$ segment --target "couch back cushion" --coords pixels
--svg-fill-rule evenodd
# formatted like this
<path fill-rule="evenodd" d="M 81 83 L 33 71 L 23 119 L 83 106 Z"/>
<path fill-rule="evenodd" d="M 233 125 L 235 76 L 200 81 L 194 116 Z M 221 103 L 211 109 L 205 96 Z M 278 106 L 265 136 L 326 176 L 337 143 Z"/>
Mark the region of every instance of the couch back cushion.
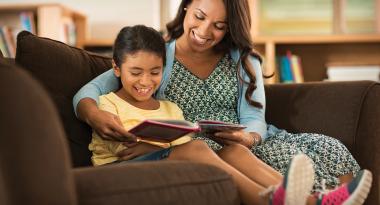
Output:
<path fill-rule="evenodd" d="M 360 81 L 356 82 L 317 82 L 301 84 L 275 84 L 266 86 L 266 93 L 267 101 L 266 116 L 267 122 L 281 128 L 293 133 L 301 133 L 303 132 L 324 134 L 333 137 L 337 138 L 345 144 L 349 150 L 355 154 L 354 150 L 359 120 L 361 116 L 362 105 L 368 90 L 375 83 L 370 81 Z"/>
<path fill-rule="evenodd" d="M 91 139 L 91 128 L 84 123 L 78 120 L 75 116 L 72 104 L 73 95 L 85 84 L 98 75 L 111 68 L 111 59 L 106 57 L 91 53 L 78 48 L 71 47 L 61 42 L 36 36 L 28 32 L 24 31 L 18 34 L 17 41 L 16 62 L 31 73 L 48 90 L 49 94 L 58 110 L 69 142 L 74 166 L 83 166 L 90 165 L 90 158 L 91 154 L 88 149 L 88 145 Z"/>

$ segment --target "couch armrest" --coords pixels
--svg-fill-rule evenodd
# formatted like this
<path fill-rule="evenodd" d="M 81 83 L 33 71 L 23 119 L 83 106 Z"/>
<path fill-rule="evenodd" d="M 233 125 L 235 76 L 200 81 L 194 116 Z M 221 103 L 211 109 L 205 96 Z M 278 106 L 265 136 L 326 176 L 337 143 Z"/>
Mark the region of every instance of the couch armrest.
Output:
<path fill-rule="evenodd" d="M 355 138 L 354 156 L 358 159 L 361 166 L 372 171 L 374 175 L 371 193 L 369 196 L 366 204 L 380 204 L 380 189 L 379 185 L 380 163 L 380 84 L 377 83 L 369 88 L 363 102 L 362 107 Z"/>
<path fill-rule="evenodd" d="M 368 197 L 367 204 L 379 204 L 379 183 L 378 174 L 380 174 L 380 84 L 372 81 L 359 81 L 357 82 L 326 82 L 295 84 L 275 84 L 266 86 L 267 104 L 267 109 L 266 118 L 268 123 L 295 133 L 304 132 L 321 133 L 338 139 L 344 143 L 362 167 L 371 170 L 374 175 L 374 181 L 370 196 Z"/>
<path fill-rule="evenodd" d="M 230 176 L 218 168 L 202 164 L 172 161 L 164 161 L 160 162 L 148 162 L 110 165 L 92 168 L 82 168 L 74 169 L 74 173 L 77 190 L 77 194 L 79 199 L 79 204 L 144 204 L 150 205 L 155 204 L 218 204 L 239 204 L 239 200 L 237 190 Z"/>

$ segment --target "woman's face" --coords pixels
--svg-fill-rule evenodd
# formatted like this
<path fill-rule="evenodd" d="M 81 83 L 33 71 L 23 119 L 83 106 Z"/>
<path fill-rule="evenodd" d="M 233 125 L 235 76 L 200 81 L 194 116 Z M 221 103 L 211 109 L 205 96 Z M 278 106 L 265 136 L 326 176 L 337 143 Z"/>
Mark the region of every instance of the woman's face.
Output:
<path fill-rule="evenodd" d="M 223 0 L 194 0 L 188 5 L 183 25 L 184 27 L 184 32 L 183 36 L 191 49 L 195 51 L 200 52 L 208 50 L 212 48 L 222 40 L 227 31 L 227 22 L 226 9 Z"/>

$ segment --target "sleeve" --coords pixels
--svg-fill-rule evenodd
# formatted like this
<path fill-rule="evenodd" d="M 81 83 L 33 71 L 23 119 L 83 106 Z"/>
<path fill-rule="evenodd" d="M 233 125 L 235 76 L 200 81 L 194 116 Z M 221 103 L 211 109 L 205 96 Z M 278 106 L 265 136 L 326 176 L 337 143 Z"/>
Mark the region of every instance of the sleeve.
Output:
<path fill-rule="evenodd" d="M 116 91 L 118 89 L 119 85 L 119 81 L 117 77 L 114 74 L 112 69 L 111 69 L 98 76 L 94 79 L 81 88 L 75 95 L 73 99 L 73 105 L 75 114 L 77 115 L 77 111 L 76 109 L 79 102 L 81 100 L 85 98 L 89 98 L 93 99 L 98 103 L 99 96 L 102 95 L 106 94 L 112 91 Z"/>
<path fill-rule="evenodd" d="M 260 62 L 254 57 L 250 56 L 249 61 L 251 65 L 255 72 L 256 80 L 256 88 L 253 93 L 252 98 L 254 101 L 259 102 L 264 106 L 260 109 L 250 105 L 245 98 L 245 93 L 247 89 L 248 85 L 243 83 L 239 86 L 241 87 L 239 95 L 239 106 L 238 110 L 240 123 L 248 127 L 244 131 L 251 132 L 255 132 L 261 135 L 263 141 L 265 140 L 267 131 L 267 124 L 265 118 L 265 110 L 266 106 L 264 86 L 263 76 Z M 248 75 L 241 68 L 243 78 L 245 81 L 249 81 Z"/>
<path fill-rule="evenodd" d="M 96 132 L 95 133 L 93 130 L 91 143 L 89 145 L 89 149 L 92 153 L 92 155 L 91 159 L 94 166 L 96 166 L 110 163 L 119 159 L 118 158 L 115 154 L 116 153 L 120 143 L 115 142 L 111 141 L 106 141 L 99 137 Z M 114 114 L 117 114 L 116 107 L 104 96 L 100 96 L 98 105 L 99 109 L 104 110 L 110 112 Z"/>
<path fill-rule="evenodd" d="M 101 110 L 103 110 L 111 113 L 115 115 L 118 115 L 117 111 L 117 107 L 112 101 L 107 98 L 107 95 L 103 95 L 105 96 L 99 96 L 98 107 Z"/>

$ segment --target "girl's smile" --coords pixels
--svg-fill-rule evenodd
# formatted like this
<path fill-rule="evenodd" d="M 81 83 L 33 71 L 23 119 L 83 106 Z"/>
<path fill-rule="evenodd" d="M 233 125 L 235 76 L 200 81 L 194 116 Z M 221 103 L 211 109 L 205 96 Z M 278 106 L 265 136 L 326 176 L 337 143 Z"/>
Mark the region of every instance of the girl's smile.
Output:
<path fill-rule="evenodd" d="M 123 87 L 116 93 L 117 95 L 131 104 L 137 107 L 143 108 L 146 107 L 152 107 L 152 103 L 157 102 L 151 97 L 157 89 L 160 84 L 162 76 L 163 62 L 162 58 L 158 56 L 154 53 L 147 51 L 139 51 L 133 54 L 127 54 L 120 68 L 114 64 L 114 72 L 117 77 L 120 77 L 121 83 Z"/>

